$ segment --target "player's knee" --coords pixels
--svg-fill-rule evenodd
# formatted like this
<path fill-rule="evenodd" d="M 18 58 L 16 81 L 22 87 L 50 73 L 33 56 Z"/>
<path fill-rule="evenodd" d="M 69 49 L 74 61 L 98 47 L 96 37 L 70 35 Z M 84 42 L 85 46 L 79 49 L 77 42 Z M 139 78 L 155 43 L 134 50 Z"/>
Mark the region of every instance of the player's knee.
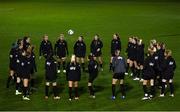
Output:
<path fill-rule="evenodd" d="M 46 82 L 46 86 L 50 86 L 50 82 Z"/>
<path fill-rule="evenodd" d="M 171 79 L 170 78 L 169 83 L 173 83 L 173 79 Z"/>
<path fill-rule="evenodd" d="M 57 86 L 57 83 L 55 82 L 52 83 L 53 86 Z"/>
<path fill-rule="evenodd" d="M 162 79 L 162 83 L 163 81 L 165 84 L 166 80 L 167 79 Z"/>

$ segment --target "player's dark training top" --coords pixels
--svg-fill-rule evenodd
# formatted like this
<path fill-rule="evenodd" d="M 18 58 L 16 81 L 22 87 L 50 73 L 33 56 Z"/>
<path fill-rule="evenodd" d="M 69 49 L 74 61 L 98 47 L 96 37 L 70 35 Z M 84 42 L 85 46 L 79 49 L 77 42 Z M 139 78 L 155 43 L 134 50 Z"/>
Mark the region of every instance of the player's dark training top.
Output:
<path fill-rule="evenodd" d="M 43 56 L 42 55 L 46 58 L 48 55 L 53 53 L 53 48 L 51 43 L 48 39 L 47 41 L 43 40 L 40 45 L 39 56 Z"/>
<path fill-rule="evenodd" d="M 85 45 L 84 41 L 79 41 L 79 40 L 75 43 L 74 48 L 74 53 L 76 56 L 77 57 L 83 57 L 81 58 L 85 57 L 86 51 L 86 43 Z"/>
<path fill-rule="evenodd" d="M 113 39 L 111 42 L 111 55 L 114 56 L 115 56 L 115 51 L 119 50 L 120 52 L 121 50 L 121 43 L 120 39 Z"/>
<path fill-rule="evenodd" d="M 80 81 L 81 77 L 81 69 L 79 64 L 78 63 L 74 64 L 76 63 L 69 63 L 67 66 L 66 73 L 66 77 L 68 81 Z"/>
<path fill-rule="evenodd" d="M 68 49 L 67 42 L 64 40 L 58 40 L 55 45 L 54 50 L 55 55 L 59 56 L 59 58 L 66 57 L 66 53 L 68 56 Z"/>
<path fill-rule="evenodd" d="M 93 40 L 91 44 L 91 49 L 90 50 L 92 54 L 96 57 L 101 56 L 102 53 L 101 50 L 103 46 L 103 44 L 101 40 L 99 39 L 97 40 Z M 96 50 L 101 49 L 98 51 Z"/>

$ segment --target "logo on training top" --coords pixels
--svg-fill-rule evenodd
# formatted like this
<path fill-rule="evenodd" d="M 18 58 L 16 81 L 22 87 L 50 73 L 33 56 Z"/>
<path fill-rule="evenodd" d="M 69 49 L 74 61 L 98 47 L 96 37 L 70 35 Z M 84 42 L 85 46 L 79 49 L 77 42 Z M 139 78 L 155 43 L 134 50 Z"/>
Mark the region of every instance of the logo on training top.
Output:
<path fill-rule="evenodd" d="M 70 67 L 70 70 L 76 70 L 76 67 Z"/>
<path fill-rule="evenodd" d="M 170 63 L 169 61 L 169 65 L 173 65 L 175 63 L 171 61 Z"/>
<path fill-rule="evenodd" d="M 46 63 L 49 67 L 51 63 L 49 62 Z"/>
<path fill-rule="evenodd" d="M 152 63 L 149 63 L 150 66 L 154 66 L 154 63 L 150 62 Z"/>

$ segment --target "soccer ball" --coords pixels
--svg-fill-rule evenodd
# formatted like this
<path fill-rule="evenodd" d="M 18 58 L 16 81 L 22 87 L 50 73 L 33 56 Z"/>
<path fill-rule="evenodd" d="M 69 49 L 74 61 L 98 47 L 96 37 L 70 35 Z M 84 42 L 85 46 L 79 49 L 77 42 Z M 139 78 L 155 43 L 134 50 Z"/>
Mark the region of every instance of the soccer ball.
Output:
<path fill-rule="evenodd" d="M 74 33 L 74 31 L 70 29 L 69 31 L 68 29 L 68 33 L 69 35 L 73 35 Z"/>

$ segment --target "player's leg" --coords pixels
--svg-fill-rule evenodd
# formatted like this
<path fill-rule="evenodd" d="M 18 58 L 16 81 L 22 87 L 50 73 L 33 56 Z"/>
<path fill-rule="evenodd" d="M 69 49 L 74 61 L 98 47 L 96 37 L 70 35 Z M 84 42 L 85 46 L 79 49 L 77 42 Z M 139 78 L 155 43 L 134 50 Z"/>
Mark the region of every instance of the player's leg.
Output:
<path fill-rule="evenodd" d="M 57 65 L 58 70 L 57 73 L 60 73 L 61 65 L 62 61 L 60 57 L 58 55 L 58 62 L 57 60 L 58 64 L 58 67 Z"/>
<path fill-rule="evenodd" d="M 136 78 L 137 81 L 137 71 L 138 67 L 137 62 L 135 59 L 133 62 L 133 67 L 134 65 L 133 69 L 132 73 L 133 71 L 133 77 Z"/>
<path fill-rule="evenodd" d="M 113 78 L 112 81 L 112 99 L 115 100 L 115 94 L 116 84 L 118 80 L 119 79 Z"/>
<path fill-rule="evenodd" d="M 74 81 L 75 94 L 75 100 L 78 100 L 79 99 L 78 88 L 78 81 Z"/>
<path fill-rule="evenodd" d="M 164 97 L 165 93 L 165 91 L 166 79 L 163 78 L 162 81 L 162 85 L 160 97 Z"/>
<path fill-rule="evenodd" d="M 127 59 L 127 63 L 125 75 L 128 75 L 129 71 L 129 59 Z"/>
<path fill-rule="evenodd" d="M 90 97 L 93 98 L 95 98 L 95 96 L 93 88 L 93 81 L 95 78 L 93 75 L 95 74 L 91 74 L 89 75 L 88 88 L 90 93 Z"/>
<path fill-rule="evenodd" d="M 113 70 L 112 69 L 112 64 L 113 56 L 111 56 L 110 61 L 109 67 L 109 71 Z"/>
<path fill-rule="evenodd" d="M 134 67 L 133 62 L 132 60 L 129 60 L 129 66 L 131 73 L 130 75 L 133 76 Z"/>
<path fill-rule="evenodd" d="M 19 76 L 17 76 L 16 85 L 16 90 L 15 95 L 23 94 L 19 91 L 20 89 L 21 84 L 20 86 L 21 80 Z"/>
<path fill-rule="evenodd" d="M 147 86 L 148 80 L 143 80 L 143 85 L 144 97 L 143 96 L 142 100 L 146 100 L 149 99 L 148 96 Z"/>
<path fill-rule="evenodd" d="M 125 97 L 125 92 L 124 79 L 120 79 L 120 90 L 122 94 L 121 98 L 124 99 Z"/>
<path fill-rule="evenodd" d="M 69 101 L 73 100 L 72 99 L 72 93 L 73 81 L 68 81 L 69 89 Z"/>
<path fill-rule="evenodd" d="M 14 77 L 15 72 L 12 70 L 10 70 L 9 77 L 8 76 L 6 87 L 9 88 L 10 81 L 15 78 Z"/>
<path fill-rule="evenodd" d="M 53 82 L 52 85 L 53 87 L 54 99 L 57 100 L 61 98 L 58 96 L 57 83 L 58 82 Z"/>
<path fill-rule="evenodd" d="M 140 82 L 143 82 L 143 75 L 142 77 L 143 73 L 143 65 L 142 64 L 140 65 L 139 74 Z"/>
<path fill-rule="evenodd" d="M 174 88 L 173 79 L 170 79 L 169 82 L 170 92 L 170 96 L 173 97 L 174 97 Z"/>
<path fill-rule="evenodd" d="M 30 100 L 27 95 L 28 90 L 28 86 L 29 80 L 30 79 L 26 78 L 24 79 L 23 80 L 23 100 Z"/>
<path fill-rule="evenodd" d="M 153 98 L 155 93 L 154 80 L 155 79 L 151 79 L 150 82 L 150 98 Z"/>
<path fill-rule="evenodd" d="M 45 99 L 48 99 L 49 95 L 49 90 L 50 82 L 46 82 L 45 87 Z"/>
<path fill-rule="evenodd" d="M 101 55 L 100 57 L 99 55 L 98 59 L 100 66 L 102 72 L 103 70 L 103 63 Z"/>
<path fill-rule="evenodd" d="M 76 57 L 76 62 L 79 63 L 80 63 L 80 58 L 78 57 Z"/>
<path fill-rule="evenodd" d="M 66 57 L 63 57 L 62 59 L 63 71 L 65 74 L 66 72 Z"/>
<path fill-rule="evenodd" d="M 79 58 L 81 59 L 81 65 L 84 73 L 85 69 L 85 58 L 83 57 Z"/>

